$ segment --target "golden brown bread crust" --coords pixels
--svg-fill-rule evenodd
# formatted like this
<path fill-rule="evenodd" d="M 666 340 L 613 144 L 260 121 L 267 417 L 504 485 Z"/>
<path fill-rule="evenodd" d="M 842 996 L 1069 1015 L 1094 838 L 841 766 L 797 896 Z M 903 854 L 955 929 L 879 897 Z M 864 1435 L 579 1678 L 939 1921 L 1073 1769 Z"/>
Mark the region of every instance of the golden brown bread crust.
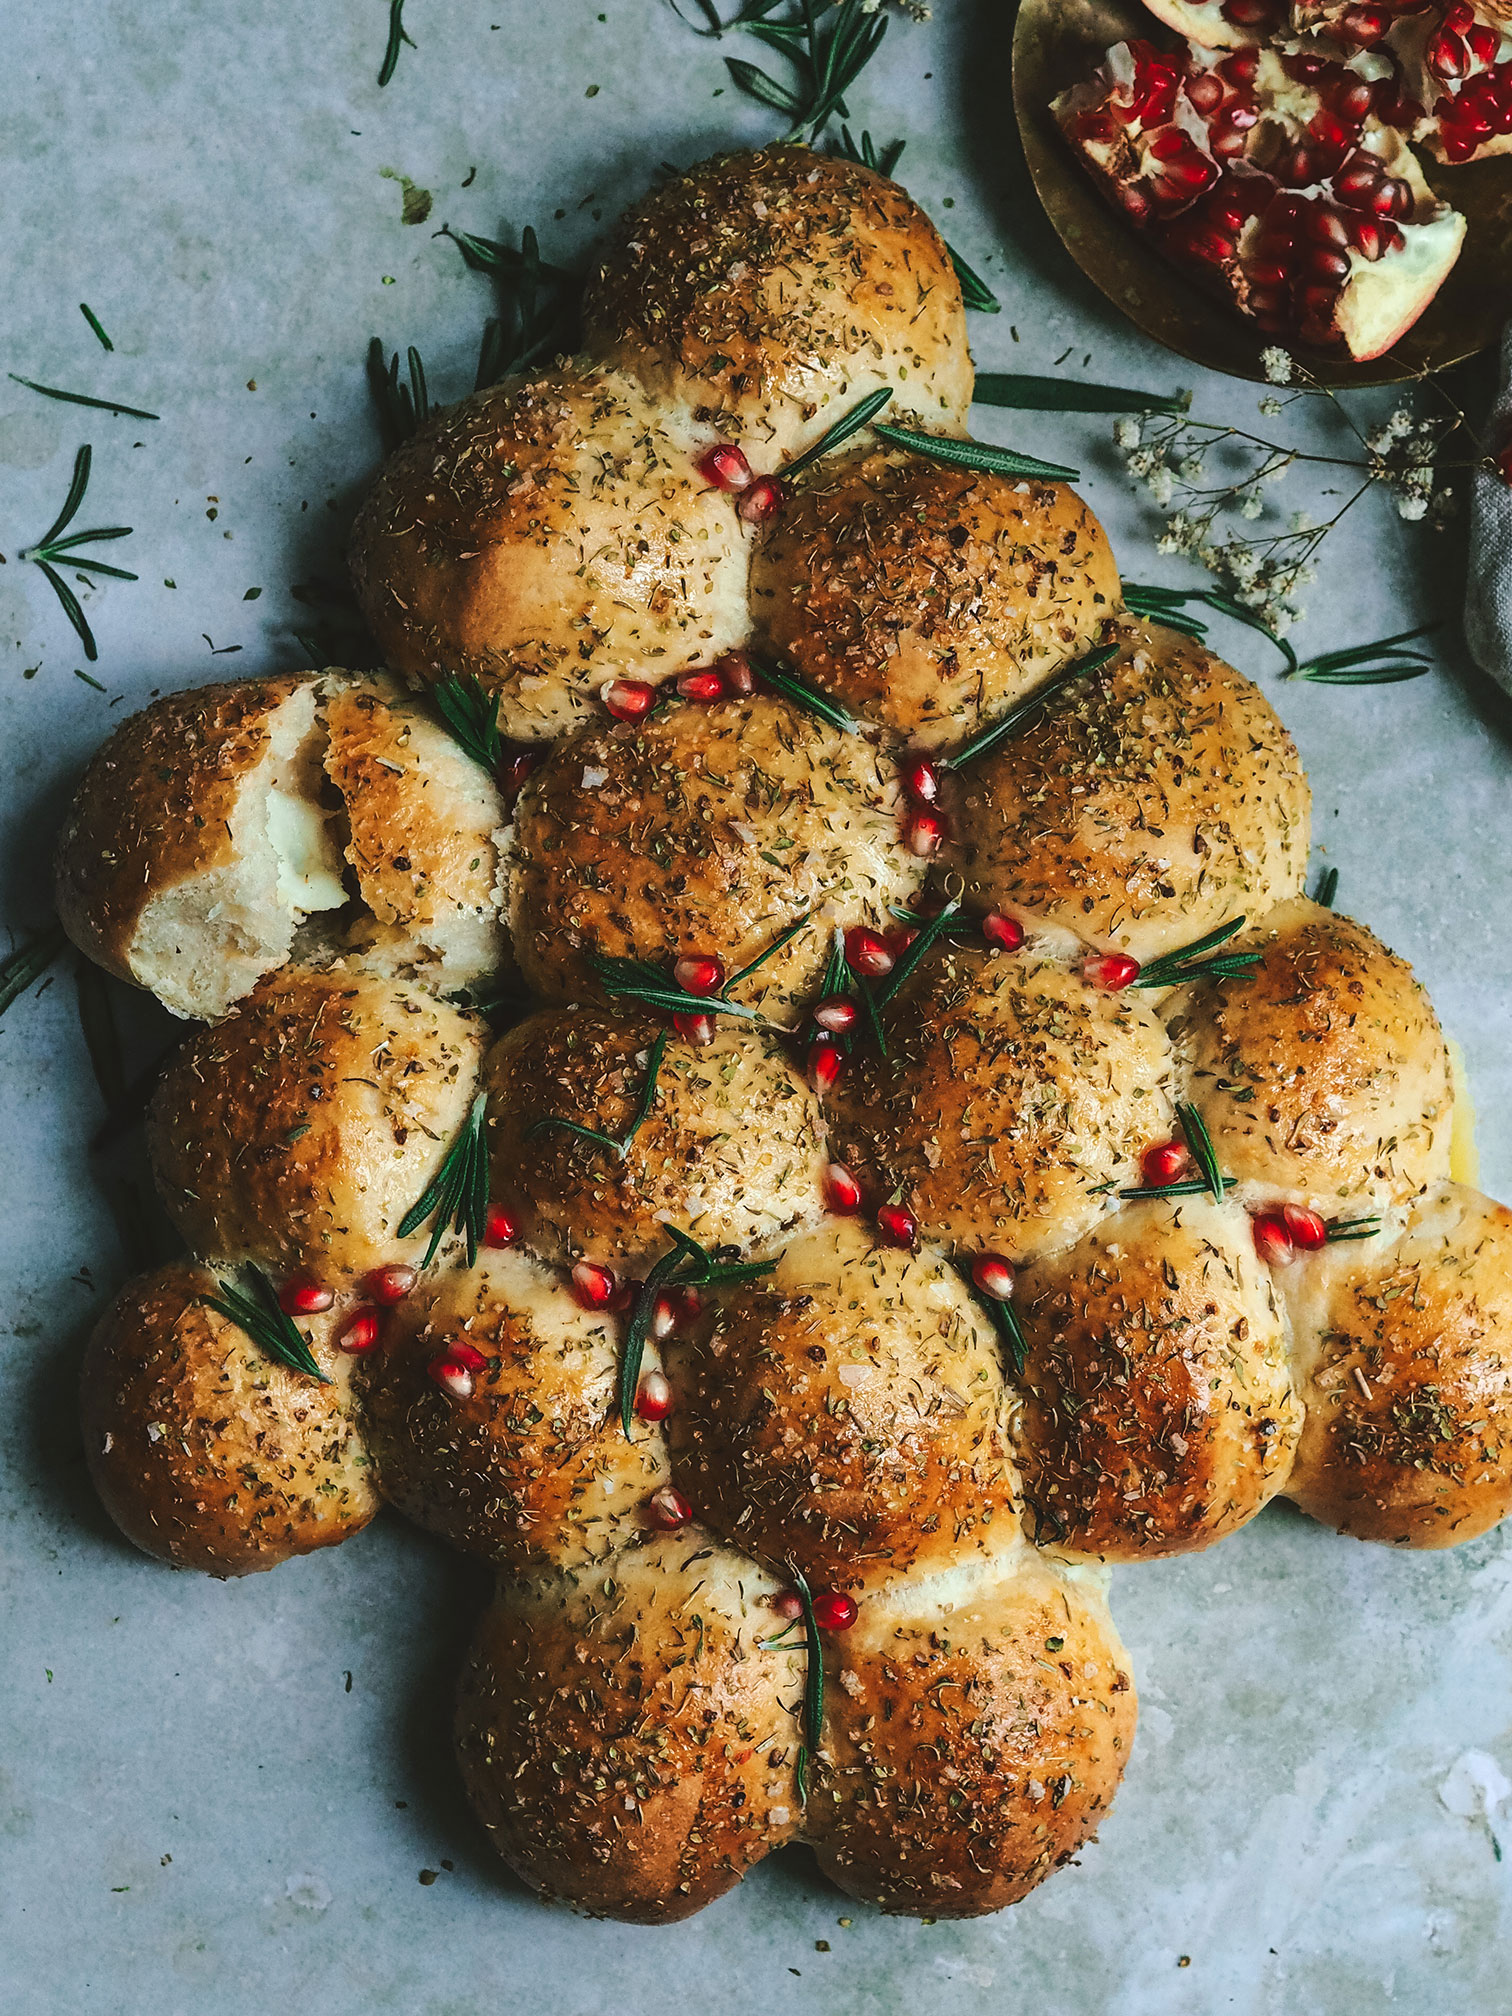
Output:
<path fill-rule="evenodd" d="M 630 380 L 573 363 L 533 381 L 508 380 L 439 413 L 384 464 L 352 527 L 350 561 L 360 604 L 388 666 L 430 681 L 447 674 L 471 674 L 500 695 L 503 730 L 522 740 L 561 735 L 596 708 L 597 692 L 616 675 L 659 681 L 739 646 L 748 627 L 746 541 L 730 495 L 709 486 L 693 467 L 697 443 Z"/>
<path fill-rule="evenodd" d="M 767 470 L 821 433 L 862 397 L 886 384 L 894 389 L 889 415 L 905 425 L 912 416 L 938 431 L 958 432 L 969 408 L 973 383 L 960 286 L 945 245 L 930 222 L 898 185 L 854 163 L 791 145 L 719 155 L 664 183 L 622 218 L 607 258 L 589 281 L 584 304 L 585 342 L 594 353 L 634 373 L 658 396 L 688 404 L 701 419 L 744 446 L 754 466 Z"/>
<path fill-rule="evenodd" d="M 381 1346 L 362 1361 L 356 1385 L 380 1490 L 403 1513 L 462 1551 L 483 1556 L 514 1572 L 536 1572 L 601 1559 L 633 1540 L 642 1525 L 644 1501 L 669 1478 L 661 1433 L 640 1423 L 633 1444 L 622 1435 L 614 1404 L 621 1340 L 615 1318 L 580 1310 L 562 1279 L 520 1253 L 483 1251 L 475 1269 L 455 1268 L 427 1278 L 387 1319 Z M 470 1398 L 444 1392 L 426 1368 L 460 1342 L 483 1356 Z M 647 1370 L 660 1364 L 653 1344 L 644 1357 Z"/>
<path fill-rule="evenodd" d="M 807 679 L 861 718 L 880 722 L 923 749 L 947 749 L 999 715 L 1062 662 L 1091 646 L 1120 597 L 1118 572 L 1101 526 L 1073 490 L 940 465 L 915 455 L 890 450 L 825 461 L 809 472 L 752 557 L 752 617 L 766 641 Z"/>
<path fill-rule="evenodd" d="M 605 1569 L 504 1586 L 482 1621 L 462 1677 L 456 1726 L 459 1763 L 471 1801 L 502 1856 L 528 1884 L 587 1911 L 649 1925 L 676 1922 L 703 1907 L 798 1830 L 795 1774 L 800 1725 L 787 1705 L 802 1699 L 802 1657 L 761 1643 L 783 1627 L 769 1606 L 778 1585 L 746 1558 L 728 1553 L 697 1529 L 652 1538 Z"/>
<path fill-rule="evenodd" d="M 1115 948 L 1143 961 L 1180 948 L 1240 914 L 1257 918 L 1302 888 L 1309 848 L 1309 794 L 1295 746 L 1258 688 L 1185 635 L 1124 620 L 1120 657 L 1061 693 L 1030 728 L 964 771 L 952 810 L 959 839 L 949 858 L 967 880 L 967 903 L 1057 925 L 1100 947 Z"/>
<path fill-rule="evenodd" d="M 730 1542 L 776 1565 L 795 1563 L 815 1588 L 867 1589 L 908 1574 L 934 1571 L 1017 1537 L 1016 1490 L 997 1340 L 990 1326 L 942 1255 L 879 1247 L 857 1221 L 836 1220 L 786 1246 L 771 1278 L 728 1294 L 708 1337 L 669 1339 L 663 1350 L 679 1404 L 668 1425 L 677 1482 L 704 1521 Z"/>
<path fill-rule="evenodd" d="M 218 1275 L 193 1262 L 178 1262 L 128 1283 L 92 1334 L 81 1370 L 81 1414 L 86 1458 L 100 1499 L 127 1538 L 158 1560 L 224 1577 L 265 1570 L 296 1555 L 338 1543 L 365 1527 L 379 1507 L 365 1446 L 351 1414 L 346 1361 L 329 1344 L 330 1318 L 300 1325 L 331 1384 L 321 1383 L 268 1357 L 244 1332 L 207 1307 L 203 1298 L 219 1294 Z"/>
<path fill-rule="evenodd" d="M 826 1693 L 826 1742 L 804 1820 L 821 1867 L 840 1887 L 889 1911 L 940 1917 L 975 1916 L 1017 1901 L 1093 1836 L 1115 1793 L 1132 1745 L 1137 1709 L 1127 1661 L 1097 1586 L 1054 1574 L 1027 1551 L 1014 1574 L 984 1577 L 941 1608 L 934 1587 L 902 1592 L 895 1610 L 884 1598 L 868 1602 L 843 1640 L 831 1641 L 833 1667 Z"/>
<path fill-rule="evenodd" d="M 288 699 L 317 683 L 315 674 L 292 674 L 264 679 L 215 685 L 163 696 L 121 724 L 89 763 L 70 803 L 55 856 L 55 893 L 60 919 L 74 943 L 105 970 L 132 984 L 144 984 L 133 962 L 133 943 L 146 908 L 163 891 L 217 871 L 238 870 L 241 857 L 233 823 L 245 782 L 270 753 L 269 722 Z"/>
<path fill-rule="evenodd" d="M 1077 970 L 1029 948 L 1013 955 L 939 946 L 907 982 L 887 1011 L 888 1055 L 864 1040 L 832 1106 L 832 1138 L 839 1155 L 880 1199 L 900 1187 L 926 1236 L 1020 1260 L 1070 1243 L 1105 1211 L 1108 1188 L 1138 1183 L 1141 1153 L 1172 1133 L 1175 1092 L 1171 1052 L 1163 1026 L 1141 995 L 1093 990 Z"/>
<path fill-rule="evenodd" d="M 515 955 L 530 987 L 547 1000 L 603 999 L 589 953 L 669 962 L 680 952 L 714 952 L 731 972 L 757 958 L 789 924 L 810 913 L 814 922 L 738 990 L 738 998 L 775 1010 L 812 989 L 824 968 L 835 923 L 889 926 L 891 905 L 908 903 L 924 872 L 902 842 L 897 774 L 885 754 L 858 736 L 845 735 L 769 694 L 705 705 L 674 704 L 634 729 L 609 721 L 556 746 L 526 783 L 516 807 L 513 850 L 507 865 Z"/>
<path fill-rule="evenodd" d="M 1430 1002 L 1408 966 L 1361 925 L 1304 899 L 1283 905 L 1233 943 L 1263 953 L 1258 966 L 1176 1003 L 1174 1029 L 1192 1061 L 1193 1088 L 1226 1173 L 1245 1183 L 1324 1207 L 1405 1200 L 1448 1175 L 1453 1103 L 1445 1045 Z"/>
<path fill-rule="evenodd" d="M 1298 1379 L 1308 1416 L 1286 1493 L 1313 1517 L 1353 1537 L 1421 1548 L 1443 1548 L 1480 1535 L 1512 1510 L 1512 1212 L 1458 1184 L 1445 1184 L 1415 1205 L 1400 1236 L 1335 1247 L 1284 1277 L 1299 1341 L 1305 1340 Z"/>
<path fill-rule="evenodd" d="M 1238 1205 L 1189 1196 L 1178 1201 L 1137 1203 L 1105 1220 L 1071 1252 L 1028 1269 L 1018 1285 L 1018 1303 L 1028 1351 L 1018 1438 L 1027 1522 L 1034 1538 L 1109 1560 L 1152 1558 L 1202 1549 L 1247 1522 L 1284 1483 L 1303 1420 L 1291 1381 L 1284 1326 L 1267 1271 L 1257 1258 L 1249 1218 Z"/>
<path fill-rule="evenodd" d="M 669 1041 L 658 1071 L 652 1108 L 620 1156 L 611 1148 L 542 1122 L 567 1119 L 619 1141 L 628 1135 L 644 1096 L 658 1024 L 605 1010 L 549 1009 L 516 1026 L 491 1050 L 485 1067 L 494 1194 L 517 1217 L 524 1242 L 544 1258 L 567 1265 L 583 1254 L 616 1267 L 649 1260 L 668 1250 L 667 1221 L 709 1246 L 751 1247 L 818 1218 L 823 1210 L 824 1128 L 820 1104 L 771 1037 L 725 1018 L 707 1048 Z"/>
<path fill-rule="evenodd" d="M 429 1229 L 401 1240 L 398 1224 L 435 1175 L 476 1094 L 485 1037 L 481 1024 L 415 987 L 342 972 L 290 968 L 266 982 L 216 1026 L 200 1032 L 176 1053 L 159 1082 L 149 1113 L 149 1145 L 162 1199 L 188 1244 L 200 1253 L 245 1255 L 279 1276 L 306 1268 L 333 1287 L 378 1265 L 420 1259 Z"/>

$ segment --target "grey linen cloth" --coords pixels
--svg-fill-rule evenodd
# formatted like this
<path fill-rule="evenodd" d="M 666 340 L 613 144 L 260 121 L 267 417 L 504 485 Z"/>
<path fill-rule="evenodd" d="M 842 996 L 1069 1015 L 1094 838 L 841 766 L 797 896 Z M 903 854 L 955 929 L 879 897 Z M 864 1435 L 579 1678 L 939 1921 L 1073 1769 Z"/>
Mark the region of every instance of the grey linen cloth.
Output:
<path fill-rule="evenodd" d="M 1512 693 L 1512 486 L 1490 471 L 1479 471 L 1474 476 L 1470 539 L 1470 560 L 1465 623 L 1468 646 L 1477 663 L 1506 690 Z M 1500 386 L 1488 434 L 1490 448 L 1496 453 L 1507 445 L 1512 427 L 1512 328 L 1509 324 L 1502 342 Z"/>

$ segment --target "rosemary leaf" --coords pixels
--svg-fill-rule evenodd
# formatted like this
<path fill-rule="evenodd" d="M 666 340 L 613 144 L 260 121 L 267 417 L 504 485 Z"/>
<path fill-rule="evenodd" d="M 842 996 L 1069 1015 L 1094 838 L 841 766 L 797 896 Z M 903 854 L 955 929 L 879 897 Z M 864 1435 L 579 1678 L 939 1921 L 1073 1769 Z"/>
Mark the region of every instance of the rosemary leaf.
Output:
<path fill-rule="evenodd" d="M 1075 481 L 1081 472 L 1073 468 L 1049 463 L 1008 450 L 993 447 L 967 439 L 929 435 L 881 423 L 874 423 L 874 432 L 894 445 L 948 465 L 1007 476 L 1059 481 Z"/>
<path fill-rule="evenodd" d="M 1255 630 L 1279 651 L 1286 662 L 1288 676 L 1294 676 L 1299 665 L 1292 646 L 1256 614 L 1217 588 L 1174 590 L 1143 584 L 1126 584 L 1123 590 L 1125 607 L 1132 613 L 1199 638 L 1207 636 L 1207 625 L 1185 612 L 1185 604 L 1197 603 Z"/>
<path fill-rule="evenodd" d="M 1014 1378 L 1022 1378 L 1027 1360 L 1027 1346 L 1017 1314 L 1010 1302 L 987 1296 L 977 1289 L 972 1279 L 970 1265 L 961 1265 L 958 1270 L 974 1300 L 992 1323 L 1007 1351 Z"/>
<path fill-rule="evenodd" d="M 1168 1184 L 1155 1186 L 1138 1186 L 1121 1189 L 1118 1193 L 1121 1199 L 1128 1200 L 1162 1199 L 1185 1195 L 1211 1194 L 1208 1182 L 1204 1179 L 1183 1179 Z M 1237 1179 L 1223 1176 L 1222 1181 L 1225 1190 L 1234 1188 Z"/>
<path fill-rule="evenodd" d="M 417 46 L 404 28 L 402 18 L 405 0 L 390 0 L 388 40 L 381 68 L 377 78 L 378 87 L 385 87 L 394 75 L 402 45 Z"/>
<path fill-rule="evenodd" d="M 756 971 L 774 957 L 810 923 L 811 913 L 807 912 L 786 928 L 753 960 L 729 976 L 724 985 L 724 993 Z"/>
<path fill-rule="evenodd" d="M 84 443 L 77 452 L 69 489 L 63 507 L 49 530 L 38 544 L 38 551 L 49 547 L 71 522 L 80 507 L 87 489 L 92 466 L 92 446 Z"/>
<path fill-rule="evenodd" d="M 0 1015 L 14 1004 L 46 971 L 63 949 L 67 937 L 60 926 L 50 926 L 38 932 L 0 961 Z"/>
<path fill-rule="evenodd" d="M 725 63 L 734 83 L 742 92 L 770 108 L 792 117 L 802 112 L 804 102 L 798 94 L 770 77 L 758 67 L 741 59 L 726 57 Z"/>
<path fill-rule="evenodd" d="M 1000 312 L 1000 303 L 985 281 L 949 242 L 945 240 L 945 247 L 962 289 L 963 305 L 967 310 L 995 314 Z"/>
<path fill-rule="evenodd" d="M 492 774 L 503 759 L 503 742 L 498 725 L 500 693 L 486 693 L 475 674 L 447 675 L 430 689 L 430 696 L 443 724 L 466 754 Z"/>
<path fill-rule="evenodd" d="M 1258 951 L 1227 954 L 1214 960 L 1208 957 L 1243 929 L 1248 918 L 1241 914 L 1184 948 L 1161 956 L 1145 964 L 1131 985 L 1136 988 L 1161 988 L 1174 986 L 1200 979 L 1224 979 L 1257 964 L 1262 956 Z"/>
<path fill-rule="evenodd" d="M 315 1359 L 307 1340 L 281 1306 L 272 1284 L 260 1268 L 249 1264 L 246 1270 L 253 1284 L 251 1294 L 224 1280 L 220 1282 L 221 1296 L 205 1298 L 207 1306 L 244 1331 L 271 1358 L 322 1383 L 331 1383 Z"/>
<path fill-rule="evenodd" d="M 749 661 L 753 670 L 762 681 L 796 705 L 843 733 L 858 734 L 862 725 L 835 702 L 795 675 L 763 659 L 751 655 Z"/>
<path fill-rule="evenodd" d="M 1336 899 L 1339 880 L 1339 872 L 1337 867 L 1329 866 L 1321 875 L 1314 900 L 1322 907 L 1332 910 Z"/>
<path fill-rule="evenodd" d="M 1416 639 L 1434 632 L 1442 626 L 1435 621 L 1406 630 L 1364 645 L 1339 649 L 1317 655 L 1295 668 L 1295 676 L 1316 681 L 1328 681 L 1342 673 L 1354 674 L 1362 668 L 1389 670 L 1389 661 L 1398 660 L 1428 670 L 1432 662 L 1422 654 L 1406 651 L 1401 647 Z M 1393 675 L 1398 678 L 1417 677 L 1417 671 L 1403 671 Z M 1336 683 L 1355 683 L 1353 677 L 1348 681 L 1340 680 Z M 1386 661 L 1382 666 L 1375 665 L 1374 661 Z"/>
<path fill-rule="evenodd" d="M 641 1096 L 629 1126 L 619 1145 L 621 1154 L 626 1152 L 630 1143 L 649 1117 L 654 1104 L 661 1070 L 671 1033 L 663 1029 L 658 1035 L 649 1052 L 646 1075 Z"/>
<path fill-rule="evenodd" d="M 857 974 L 852 978 L 852 986 L 862 1004 L 871 1033 L 879 1054 L 884 1058 L 888 1055 L 885 1031 L 875 995 L 864 976 Z"/>
<path fill-rule="evenodd" d="M 528 1141 L 552 1130 L 565 1131 L 611 1150 L 622 1159 L 625 1151 L 622 1142 L 613 1137 L 566 1118 L 555 1116 L 546 1116 L 533 1123 L 525 1132 L 522 1139 Z"/>
<path fill-rule="evenodd" d="M 973 402 L 1001 408 L 1042 411 L 1185 414 L 1190 404 L 1188 394 L 1167 395 L 1085 383 L 1058 377 L 988 372 L 976 376 Z"/>
<path fill-rule="evenodd" d="M 996 722 L 981 731 L 953 755 L 940 760 L 943 768 L 958 770 L 988 754 L 1032 724 L 1042 711 L 1067 688 L 1100 669 L 1117 655 L 1120 647 L 1116 644 L 1101 648 L 1076 661 L 1012 708 Z"/>
<path fill-rule="evenodd" d="M 97 662 L 98 652 L 96 641 L 78 600 L 71 589 L 47 561 L 38 559 L 36 563 L 53 588 L 65 614 L 81 640 L 86 658 L 90 663 Z"/>
<path fill-rule="evenodd" d="M 829 453 L 867 425 L 893 396 L 891 387 L 883 387 L 864 398 L 837 422 L 815 443 L 785 466 L 781 472 L 784 481 L 791 478 Z"/>
<path fill-rule="evenodd" d="M 802 1603 L 807 1651 L 803 1711 L 805 1741 L 799 1752 L 798 1793 L 800 1804 L 807 1803 L 806 1765 L 808 1757 L 817 1755 L 822 1741 L 825 1697 L 823 1650 L 809 1586 L 801 1571 L 794 1567 L 792 1573 L 795 1587 Z"/>
<path fill-rule="evenodd" d="M 1208 1192 L 1216 1202 L 1223 1202 L 1225 1181 L 1220 1171 L 1210 1135 L 1198 1110 L 1190 1102 L 1179 1102 L 1176 1109 L 1179 1123 L 1188 1147 L 1201 1173 Z"/>
<path fill-rule="evenodd" d="M 605 992 L 612 998 L 632 999 L 660 1012 L 689 1015 L 705 1013 L 730 1015 L 753 1021 L 760 1019 L 756 1009 L 728 1001 L 719 995 L 700 996 L 683 992 L 658 969 L 642 961 L 592 953 L 590 963 Z"/>
<path fill-rule="evenodd" d="M 433 1231 L 421 1267 L 430 1266 L 449 1227 L 466 1238 L 467 1265 L 473 1265 L 486 1219 L 489 1185 L 485 1124 L 487 1092 L 478 1093 L 456 1141 L 448 1151 L 435 1177 L 398 1225 L 398 1237 L 407 1239 L 429 1221 Z"/>
<path fill-rule="evenodd" d="M 961 906 L 958 899 L 951 899 L 942 910 L 923 927 L 887 976 L 877 995 L 877 1006 L 884 1009 L 894 998 L 941 938 L 951 934 Z"/>
<path fill-rule="evenodd" d="M 103 410 L 119 416 L 135 417 L 143 420 L 158 421 L 161 417 L 154 413 L 112 401 L 47 386 L 14 373 L 6 373 L 11 380 L 47 397 L 55 400 Z"/>
<path fill-rule="evenodd" d="M 675 1246 L 650 1268 L 637 1294 L 618 1368 L 618 1407 L 624 1439 L 633 1441 L 632 1425 L 645 1347 L 660 1290 L 672 1277 L 683 1255 Z"/>
<path fill-rule="evenodd" d="M 1340 686 L 1363 686 L 1402 683 L 1421 677 L 1433 670 L 1432 660 L 1400 654 L 1374 665 L 1362 664 L 1330 670 L 1311 669 L 1306 665 L 1301 666 L 1293 676 L 1302 681 Z"/>
<path fill-rule="evenodd" d="M 108 352 L 113 352 L 115 347 L 99 320 L 88 304 L 81 302 L 78 307 L 103 348 Z"/>
<path fill-rule="evenodd" d="M 1327 1243 L 1352 1243 L 1370 1239 L 1380 1231 L 1381 1223 L 1379 1216 L 1373 1215 L 1352 1219 L 1336 1219 L 1326 1221 Z"/>

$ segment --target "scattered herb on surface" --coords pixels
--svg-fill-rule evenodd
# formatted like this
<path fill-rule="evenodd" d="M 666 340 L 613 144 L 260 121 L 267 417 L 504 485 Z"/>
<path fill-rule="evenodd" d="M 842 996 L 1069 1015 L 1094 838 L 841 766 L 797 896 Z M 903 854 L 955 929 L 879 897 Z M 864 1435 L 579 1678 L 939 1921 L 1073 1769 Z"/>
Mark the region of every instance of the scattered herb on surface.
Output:
<path fill-rule="evenodd" d="M 402 44 L 413 48 L 417 46 L 404 28 L 402 19 L 405 0 L 390 0 L 388 39 L 382 64 L 377 80 L 379 88 L 386 87 L 395 73 Z"/>
<path fill-rule="evenodd" d="M 6 373 L 11 380 L 47 397 L 55 400 L 103 410 L 116 415 L 132 417 L 158 422 L 160 415 L 114 401 L 47 386 L 14 373 Z"/>
<path fill-rule="evenodd" d="M 107 352 L 113 352 L 115 347 L 112 341 L 95 314 L 88 304 L 82 302 L 78 305 L 82 314 L 100 343 Z"/>
<path fill-rule="evenodd" d="M 122 580 L 137 581 L 138 575 L 79 554 L 78 547 L 131 536 L 131 527 L 97 528 L 60 537 L 78 512 L 86 492 L 92 465 L 92 447 L 86 443 L 78 450 L 69 491 L 58 517 L 38 545 L 21 550 L 20 558 L 36 563 L 55 591 L 66 616 L 81 639 L 87 659 L 92 663 L 99 657 L 96 642 L 77 597 L 55 569 L 61 564 Z"/>

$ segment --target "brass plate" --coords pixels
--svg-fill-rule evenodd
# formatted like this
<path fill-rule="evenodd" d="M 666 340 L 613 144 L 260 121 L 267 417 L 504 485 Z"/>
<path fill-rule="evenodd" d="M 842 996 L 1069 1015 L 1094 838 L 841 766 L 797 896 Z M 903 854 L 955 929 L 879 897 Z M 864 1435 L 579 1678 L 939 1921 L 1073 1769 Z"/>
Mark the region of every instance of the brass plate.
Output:
<path fill-rule="evenodd" d="M 1139 35 L 1167 45 L 1171 38 L 1135 0 L 1022 0 L 1016 23 L 1013 53 L 1013 91 L 1021 141 L 1036 191 L 1064 246 L 1093 283 L 1146 334 L 1199 365 L 1263 383 L 1262 350 L 1275 340 L 1199 289 L 1118 216 L 1066 143 L 1047 108 L 1059 91 L 1085 78 L 1110 44 Z M 1455 167 L 1443 167 L 1418 154 L 1433 189 L 1466 215 L 1469 229 L 1461 256 L 1444 287 L 1412 330 L 1386 355 L 1363 365 L 1328 353 L 1297 349 L 1317 381 L 1340 388 L 1396 383 L 1446 368 L 1491 346 L 1512 314 L 1512 155 Z"/>

